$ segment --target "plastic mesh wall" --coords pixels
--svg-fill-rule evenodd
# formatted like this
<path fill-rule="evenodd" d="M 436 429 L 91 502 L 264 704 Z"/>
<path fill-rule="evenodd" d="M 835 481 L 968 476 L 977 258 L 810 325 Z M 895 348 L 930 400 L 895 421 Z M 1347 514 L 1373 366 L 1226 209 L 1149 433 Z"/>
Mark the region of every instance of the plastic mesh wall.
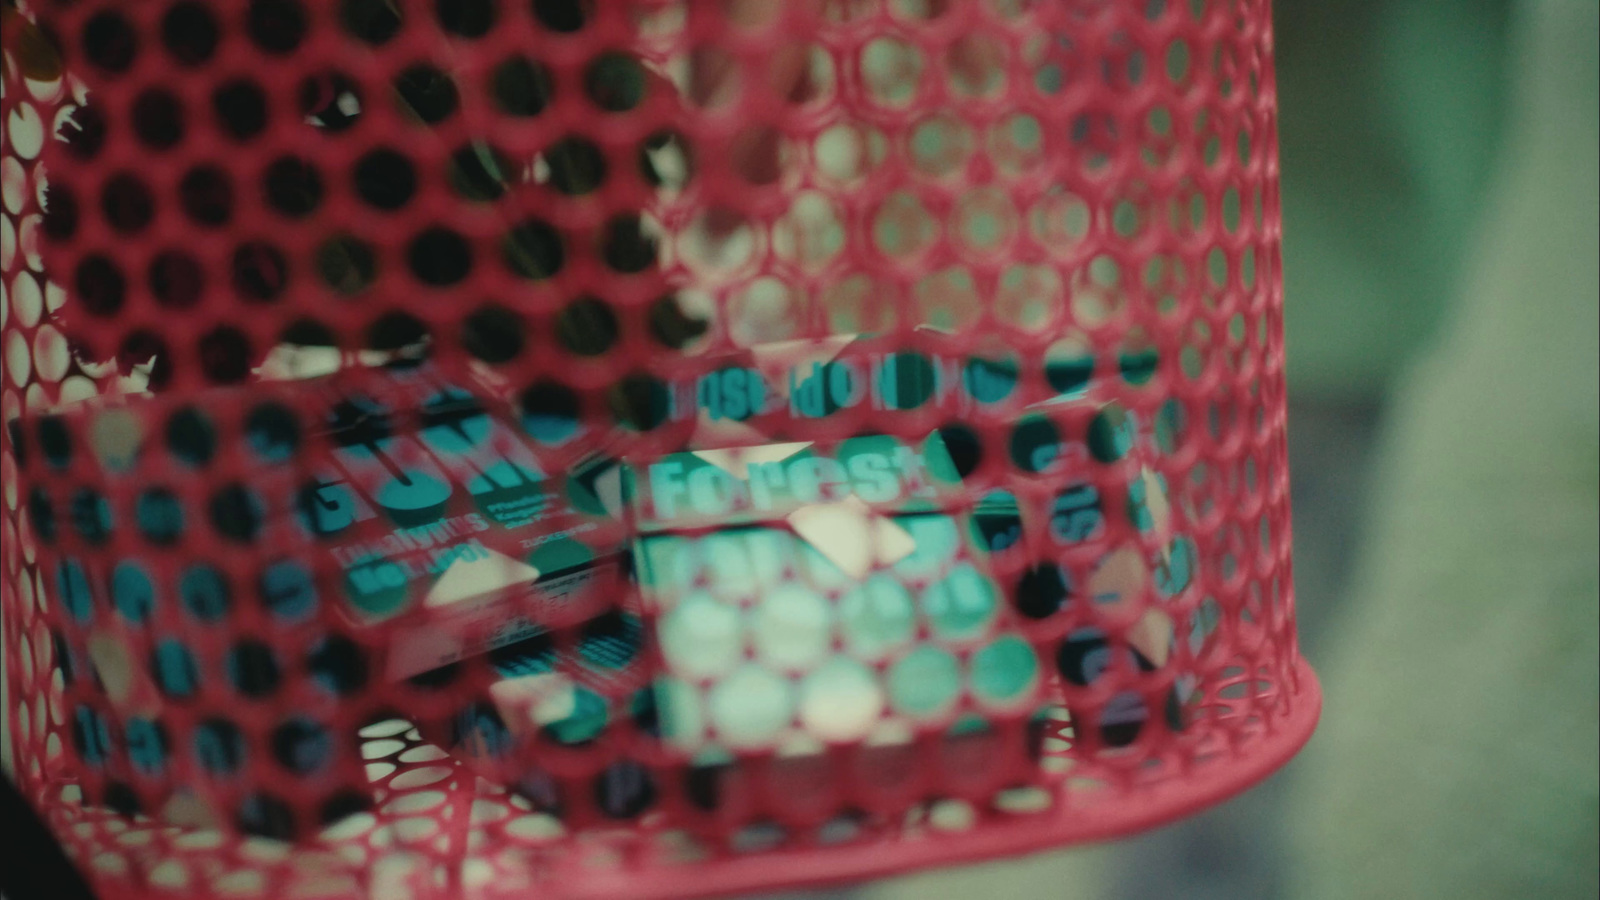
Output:
<path fill-rule="evenodd" d="M 106 896 L 673 897 L 838 881 L 1115 835 L 1167 821 L 1244 788 L 1286 760 L 1310 734 L 1320 700 L 1295 640 L 1286 468 L 1275 108 L 1269 4 L 1250 0 L 455 0 L 63 2 L 5 6 L 1 242 L 5 712 L 15 777 Z"/>

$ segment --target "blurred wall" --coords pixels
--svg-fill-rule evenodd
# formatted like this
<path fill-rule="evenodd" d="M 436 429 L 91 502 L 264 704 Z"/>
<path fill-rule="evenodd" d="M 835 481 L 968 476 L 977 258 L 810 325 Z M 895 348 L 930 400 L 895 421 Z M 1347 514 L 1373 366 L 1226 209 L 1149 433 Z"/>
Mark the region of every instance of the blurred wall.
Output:
<path fill-rule="evenodd" d="M 1460 287 L 1460 267 L 1489 179 L 1505 113 L 1506 23 L 1511 0 L 1277 0 L 1275 14 L 1279 86 L 1289 378 L 1291 390 L 1304 399 L 1346 399 L 1379 393 L 1432 332 Z"/>
<path fill-rule="evenodd" d="M 1295 900 L 1387 897 L 1450 900 L 1587 900 L 1600 894 L 1600 7 L 1592 0 L 1529 0 L 1515 6 L 1509 125 L 1485 213 L 1474 222 L 1454 303 L 1435 347 L 1402 373 L 1389 408 L 1365 540 L 1350 594 L 1317 659 L 1327 694 L 1321 731 L 1300 760 L 1287 811 L 1293 832 L 1286 882 Z"/>

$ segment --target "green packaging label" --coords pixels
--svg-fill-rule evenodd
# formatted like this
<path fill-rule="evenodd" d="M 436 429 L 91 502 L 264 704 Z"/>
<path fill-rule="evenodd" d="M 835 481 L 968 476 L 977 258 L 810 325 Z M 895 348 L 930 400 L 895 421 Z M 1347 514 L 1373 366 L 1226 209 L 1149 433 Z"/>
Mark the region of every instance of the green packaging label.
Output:
<path fill-rule="evenodd" d="M 735 525 L 780 519 L 805 507 L 854 499 L 875 507 L 891 507 L 902 512 L 939 509 L 959 491 L 959 476 L 942 440 L 935 433 L 919 444 L 908 444 L 892 436 L 862 436 L 841 441 L 830 454 L 805 443 L 780 444 L 723 450 L 674 453 L 644 465 L 625 469 L 625 482 L 639 528 L 646 531 L 700 524 Z"/>
<path fill-rule="evenodd" d="M 743 751 L 811 752 L 825 742 L 897 742 L 908 740 L 914 728 L 952 721 L 964 694 L 970 696 L 979 714 L 1003 714 L 1033 704 L 1045 671 L 1034 649 L 1011 624 L 1003 591 L 988 573 L 968 527 L 949 514 L 929 513 L 885 517 L 914 541 L 914 551 L 862 578 L 845 571 L 794 530 L 753 525 L 697 535 L 662 533 L 642 536 L 637 543 L 637 570 L 647 605 L 656 611 L 657 641 L 665 669 L 655 685 L 662 735 L 669 745 L 697 757 Z"/>

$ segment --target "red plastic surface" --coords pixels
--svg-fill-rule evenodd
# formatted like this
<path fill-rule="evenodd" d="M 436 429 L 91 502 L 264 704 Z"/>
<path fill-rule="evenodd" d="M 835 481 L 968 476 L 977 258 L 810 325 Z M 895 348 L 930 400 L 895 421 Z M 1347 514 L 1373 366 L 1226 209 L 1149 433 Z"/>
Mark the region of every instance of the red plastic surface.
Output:
<path fill-rule="evenodd" d="M 1275 95 L 1269 3 L 1250 0 L 636 0 L 77 2 L 6 7 L 0 213 L 0 409 L 6 714 L 16 778 L 107 896 L 678 897 L 834 882 L 1115 836 L 1176 818 L 1246 787 L 1293 755 L 1314 727 L 1320 696 L 1295 642 L 1285 439 Z M 869 539 L 873 569 L 918 599 L 912 628 L 897 646 L 864 652 L 847 621 L 854 588 L 799 554 L 775 570 L 830 623 L 810 659 L 792 661 L 803 628 L 780 616 L 779 640 L 760 629 L 773 589 L 717 600 L 741 611 L 737 671 L 782 701 L 764 733 L 773 705 L 728 706 L 730 673 L 697 668 L 714 648 L 683 642 L 672 618 L 695 591 L 723 591 L 738 561 L 715 556 L 678 589 L 628 566 L 603 569 L 569 604 L 537 606 L 545 666 L 603 710 L 594 734 L 533 728 L 477 745 L 458 723 L 505 678 L 478 656 L 432 681 L 384 676 L 402 637 L 454 627 L 419 605 L 364 618 L 343 605 L 347 557 L 295 525 L 331 468 L 358 482 L 340 404 L 359 395 L 383 405 L 387 464 L 407 473 L 448 469 L 440 516 L 465 522 L 469 482 L 425 439 L 440 383 L 469 398 L 489 431 L 481 452 L 566 474 L 601 450 L 640 472 L 676 452 L 800 440 L 842 455 L 855 435 L 941 436 L 961 476 L 938 500 L 958 537 L 926 573 Z M 594 557 L 625 558 L 642 535 L 632 510 L 554 512 L 539 533 L 571 530 Z M 380 542 L 418 521 L 386 508 L 339 539 Z M 487 549 L 523 559 L 531 533 L 523 526 L 484 531 Z M 825 663 L 851 674 L 855 695 L 818 688 Z M 715 518 L 671 530 L 683 541 L 717 539 Z M 986 595 L 976 633 L 950 610 Z M 926 700 L 940 665 L 958 674 L 951 692 Z M 754 396 L 771 398 L 763 412 L 729 411 Z M 905 510 L 868 502 L 873 522 Z M 196 588 L 199 567 L 229 588 Z M 624 648 L 602 666 L 590 648 Z"/>

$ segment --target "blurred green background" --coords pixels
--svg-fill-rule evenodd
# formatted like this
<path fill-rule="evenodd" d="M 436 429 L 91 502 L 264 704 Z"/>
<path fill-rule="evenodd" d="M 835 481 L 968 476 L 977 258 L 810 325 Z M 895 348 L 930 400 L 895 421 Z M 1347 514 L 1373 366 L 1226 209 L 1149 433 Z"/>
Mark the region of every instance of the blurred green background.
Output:
<path fill-rule="evenodd" d="M 1600 13 L 1594 0 L 1279 0 L 1275 10 L 1280 94 L 1296 580 L 1303 646 L 1322 677 L 1327 699 L 1320 731 L 1300 757 L 1256 790 L 1190 820 L 1126 842 L 912 876 L 845 893 L 872 900 L 988 896 L 1009 898 L 1319 900 L 1390 898 L 1590 900 L 1600 894 L 1600 440 L 1600 180 Z"/>

